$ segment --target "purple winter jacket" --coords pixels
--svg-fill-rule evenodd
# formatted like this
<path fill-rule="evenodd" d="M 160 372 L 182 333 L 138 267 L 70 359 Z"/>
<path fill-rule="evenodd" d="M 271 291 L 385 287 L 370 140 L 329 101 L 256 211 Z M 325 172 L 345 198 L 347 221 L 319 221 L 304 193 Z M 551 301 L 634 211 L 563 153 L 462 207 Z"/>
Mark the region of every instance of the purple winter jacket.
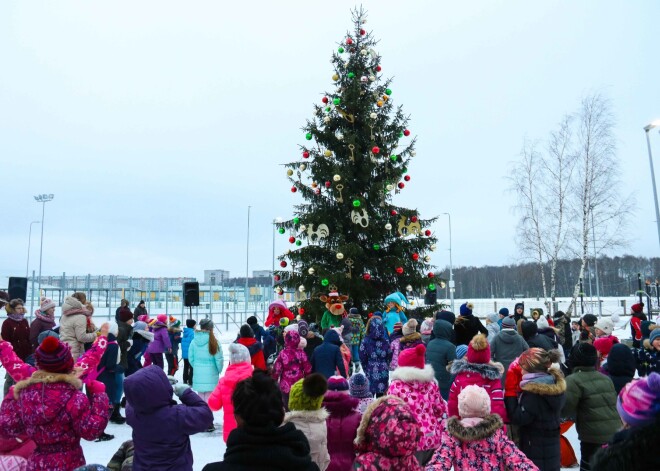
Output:
<path fill-rule="evenodd" d="M 356 410 L 359 400 L 341 392 L 330 391 L 326 393 L 323 402 L 323 406 L 330 414 L 326 420 L 328 451 L 330 455 L 331 461 L 326 471 L 340 471 L 353 469 L 353 464 L 355 457 L 355 452 L 353 442 L 356 436 L 362 415 Z"/>
<path fill-rule="evenodd" d="M 162 471 L 193 471 L 193 458 L 189 436 L 206 430 L 213 424 L 213 415 L 205 401 L 189 388 L 180 397 L 181 405 L 172 399 L 173 390 L 162 368 L 152 365 L 135 372 L 124 380 L 124 388 L 127 401 L 126 408 L 126 420 L 133 430 L 134 454 L 133 471 L 157 470 Z"/>
<path fill-rule="evenodd" d="M 150 342 L 147 348 L 146 353 L 155 353 L 153 354 L 163 353 L 167 352 L 171 347 L 171 344 L 166 325 L 160 322 L 156 322 L 152 327 L 152 331 L 154 334 L 154 340 Z"/>

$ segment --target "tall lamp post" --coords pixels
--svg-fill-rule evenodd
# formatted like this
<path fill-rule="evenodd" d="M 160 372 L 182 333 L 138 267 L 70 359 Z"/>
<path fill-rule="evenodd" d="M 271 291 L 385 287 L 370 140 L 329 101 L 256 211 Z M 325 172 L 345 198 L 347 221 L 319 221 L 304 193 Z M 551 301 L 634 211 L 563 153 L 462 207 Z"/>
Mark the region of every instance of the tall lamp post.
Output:
<path fill-rule="evenodd" d="M 46 203 L 52 201 L 54 198 L 54 194 L 40 194 L 42 195 L 33 196 L 38 203 L 42 203 L 42 208 L 41 231 L 40 251 L 39 274 L 39 296 L 41 296 L 41 287 L 42 265 L 43 237 L 44 226 L 45 206 Z"/>
<path fill-rule="evenodd" d="M 448 216 L 449 230 L 449 247 L 450 269 L 450 273 L 449 286 L 451 309 L 454 313 L 454 291 L 455 285 L 453 277 L 452 249 L 452 240 L 451 221 L 451 217 L 450 213 L 447 212 L 443 213 Z"/>
<path fill-rule="evenodd" d="M 271 282 L 275 285 L 275 257 L 276 259 L 275 252 L 275 245 L 276 235 L 277 229 L 276 224 L 282 222 L 282 217 L 277 217 L 272 222 L 273 226 L 273 230 L 272 253 L 272 265 Z M 274 287 L 272 287 L 271 292 L 271 302 L 275 302 L 276 298 Z"/>
<path fill-rule="evenodd" d="M 41 222 L 39 221 L 32 221 L 30 224 L 29 228 L 28 247 L 27 255 L 26 272 L 26 278 L 28 278 L 29 270 L 30 249 L 31 243 L 31 233 L 32 225 L 34 224 L 38 224 Z"/>
<path fill-rule="evenodd" d="M 658 234 L 659 244 L 660 242 L 660 210 L 658 204 L 658 198 L 657 194 L 655 177 L 654 172 L 654 168 L 651 148 L 649 135 L 649 131 L 654 128 L 660 127 L 660 120 L 656 120 L 644 127 L 646 135 L 647 144 L 649 159 L 653 191 L 656 217 L 656 221 Z"/>

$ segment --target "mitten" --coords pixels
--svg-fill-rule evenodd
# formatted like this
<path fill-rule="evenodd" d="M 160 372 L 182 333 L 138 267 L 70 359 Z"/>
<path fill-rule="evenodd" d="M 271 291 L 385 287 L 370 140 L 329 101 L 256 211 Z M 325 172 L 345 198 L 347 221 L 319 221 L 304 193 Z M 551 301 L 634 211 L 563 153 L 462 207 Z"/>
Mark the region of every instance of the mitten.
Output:
<path fill-rule="evenodd" d="M 191 387 L 187 384 L 183 383 L 179 383 L 175 385 L 174 384 L 173 390 L 174 388 L 174 393 L 180 398 L 185 391 Z"/>
<path fill-rule="evenodd" d="M 97 394 L 104 393 L 106 390 L 105 384 L 99 381 L 95 380 L 91 381 L 86 384 L 87 391 L 91 394 Z"/>

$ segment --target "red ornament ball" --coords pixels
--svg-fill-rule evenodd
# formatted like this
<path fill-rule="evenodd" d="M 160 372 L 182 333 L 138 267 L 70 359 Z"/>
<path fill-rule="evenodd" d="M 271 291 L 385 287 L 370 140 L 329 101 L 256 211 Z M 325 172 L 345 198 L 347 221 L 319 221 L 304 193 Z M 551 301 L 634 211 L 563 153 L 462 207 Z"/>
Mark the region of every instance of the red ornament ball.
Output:
<path fill-rule="evenodd" d="M 427 236 L 431 236 L 432 233 L 430 229 L 429 231 L 428 228 L 425 232 L 426 237 Z"/>
<path fill-rule="evenodd" d="M 369 312 L 368 315 L 368 317 L 369 319 L 373 317 L 374 313 L 373 315 L 373 312 Z"/>
<path fill-rule="evenodd" d="M 397 274 L 403 274 L 404 270 L 402 267 L 397 267 L 395 270 Z"/>
<path fill-rule="evenodd" d="M 280 264 L 281 267 L 284 268 L 287 266 L 287 262 L 285 261 L 281 261 Z"/>
<path fill-rule="evenodd" d="M 291 191 L 292 193 L 296 193 L 297 191 L 297 189 L 294 185 L 292 188 L 291 186 Z"/>
<path fill-rule="evenodd" d="M 382 68 L 379 64 L 378 67 L 377 65 L 375 69 L 378 73 L 379 72 L 383 69 Z"/>
<path fill-rule="evenodd" d="M 412 255 L 412 259 L 415 261 L 417 261 L 419 258 L 419 254 L 417 253 L 413 253 Z"/>
<path fill-rule="evenodd" d="M 274 277 L 274 281 L 280 281 L 280 277 L 279 275 L 275 275 Z"/>
<path fill-rule="evenodd" d="M 288 242 L 293 244 L 295 241 L 295 237 L 291 236 L 288 240 L 290 241 Z"/>
<path fill-rule="evenodd" d="M 304 151 L 302 154 L 303 158 L 308 159 L 310 155 L 308 151 Z"/>
<path fill-rule="evenodd" d="M 325 95 L 322 99 L 322 101 L 325 105 L 326 104 L 329 102 L 329 98 L 326 96 Z"/>
<path fill-rule="evenodd" d="M 331 186 L 331 182 L 330 181 L 326 181 L 325 183 L 325 187 L 328 188 L 332 187 Z"/>
<path fill-rule="evenodd" d="M 371 279 L 371 275 L 369 273 L 365 273 L 364 275 L 363 273 L 363 279 L 367 281 L 369 281 Z"/>
<path fill-rule="evenodd" d="M 405 175 L 404 178 L 405 181 L 410 181 L 411 177 L 409 175 Z"/>
<path fill-rule="evenodd" d="M 392 209 L 394 210 L 391 210 L 391 216 L 396 216 L 398 214 L 396 210 Z"/>
<path fill-rule="evenodd" d="M 360 29 L 360 35 L 365 35 L 366 33 L 367 32 L 363 29 Z"/>
<path fill-rule="evenodd" d="M 374 146 L 372 149 L 372 151 L 374 154 L 378 154 L 380 152 L 380 148 L 378 146 Z"/>
<path fill-rule="evenodd" d="M 305 309 L 301 307 L 301 308 L 298 309 L 299 314 L 302 316 L 305 314 Z"/>
<path fill-rule="evenodd" d="M 404 136 L 408 136 L 410 135 L 410 131 L 407 129 L 406 128 L 403 132 Z"/>
<path fill-rule="evenodd" d="M 411 219 L 411 223 L 412 221 L 413 223 L 418 221 L 418 217 L 417 216 L 413 216 L 409 219 Z"/>
<path fill-rule="evenodd" d="M 398 186 L 399 189 L 403 189 L 405 186 L 406 185 L 402 182 L 399 182 L 397 186 Z"/>
<path fill-rule="evenodd" d="M 346 44 L 349 45 L 353 44 L 353 42 L 352 38 L 348 37 L 346 40 Z"/>
<path fill-rule="evenodd" d="M 427 276 L 429 277 L 427 278 L 434 278 L 435 274 L 433 272 L 429 272 Z"/>

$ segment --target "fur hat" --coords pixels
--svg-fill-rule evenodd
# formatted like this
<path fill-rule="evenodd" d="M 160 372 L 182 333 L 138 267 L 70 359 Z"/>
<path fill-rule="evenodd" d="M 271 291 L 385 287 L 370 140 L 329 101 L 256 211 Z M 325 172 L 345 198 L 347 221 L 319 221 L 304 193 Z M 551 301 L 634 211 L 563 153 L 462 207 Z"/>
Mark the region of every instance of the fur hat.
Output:
<path fill-rule="evenodd" d="M 133 316 L 129 309 L 122 309 L 120 312 L 119 316 L 119 320 L 122 322 L 128 322 L 128 321 L 133 319 Z"/>
<path fill-rule="evenodd" d="M 37 367 L 42 370 L 54 373 L 66 373 L 72 370 L 74 362 L 69 345 L 54 337 L 49 336 L 44 339 L 36 350 L 34 356 Z"/>
<path fill-rule="evenodd" d="M 48 309 L 56 307 L 56 303 L 49 298 L 45 297 L 41 297 L 40 302 L 40 311 L 43 312 L 47 311 Z"/>
<path fill-rule="evenodd" d="M 476 334 L 473 338 L 468 346 L 467 357 L 467 361 L 471 363 L 480 363 L 482 364 L 489 363 L 491 358 L 490 347 L 486 337 L 482 334 Z"/>
<path fill-rule="evenodd" d="M 409 348 L 401 351 L 399 355 L 398 362 L 399 367 L 413 367 L 421 369 L 425 368 L 425 357 L 426 347 L 422 344 L 418 344 L 413 348 Z"/>
<path fill-rule="evenodd" d="M 328 388 L 328 384 L 326 378 L 322 375 L 318 373 L 313 373 L 298 381 L 291 387 L 289 397 L 289 410 L 312 411 L 320 409 L 324 395 Z"/>
<path fill-rule="evenodd" d="M 458 394 L 458 408 L 460 417 L 464 419 L 467 418 L 483 418 L 490 414 L 491 410 L 491 401 L 488 392 L 482 387 L 475 385 L 468 385 Z"/>
<path fill-rule="evenodd" d="M 254 333 L 252 329 L 248 324 L 245 324 L 240 327 L 239 333 L 241 338 L 250 338 L 254 337 Z"/>
<path fill-rule="evenodd" d="M 347 380 L 341 376 L 335 375 L 330 377 L 327 381 L 329 391 L 349 391 L 349 384 Z"/>
<path fill-rule="evenodd" d="M 308 323 L 304 320 L 302 320 L 298 322 L 298 332 L 301 337 L 304 338 L 308 335 L 309 331 L 309 327 Z"/>
<path fill-rule="evenodd" d="M 463 316 L 471 315 L 474 307 L 472 303 L 470 302 L 466 302 L 460 306 L 460 315 Z"/>
<path fill-rule="evenodd" d="M 468 350 L 468 346 L 463 344 L 462 345 L 458 345 L 456 348 L 456 359 L 462 359 L 466 354 Z"/>
<path fill-rule="evenodd" d="M 204 319 L 203 319 L 199 322 L 199 326 L 201 330 L 205 330 L 209 331 L 213 330 L 214 326 L 213 320 L 206 318 Z"/>
<path fill-rule="evenodd" d="M 370 391 L 369 385 L 369 381 L 365 374 L 361 372 L 357 372 L 350 377 L 349 382 L 349 389 L 351 397 L 360 398 L 370 398 L 374 396 Z"/>
<path fill-rule="evenodd" d="M 515 321 L 513 317 L 505 317 L 502 321 L 502 326 L 503 330 L 504 328 L 515 329 L 516 325 Z"/>
<path fill-rule="evenodd" d="M 635 380 L 625 385 L 619 394 L 617 402 L 617 409 L 622 420 L 627 424 L 634 426 L 643 426 L 654 422 L 660 413 L 660 374 L 653 372 L 648 376 L 641 379 Z"/>
<path fill-rule="evenodd" d="M 246 321 L 247 324 L 251 326 L 258 324 L 258 320 L 256 316 L 249 316 Z"/>
<path fill-rule="evenodd" d="M 611 320 L 606 318 L 601 318 L 596 322 L 595 327 L 595 328 L 600 330 L 602 331 L 607 335 L 611 335 L 613 332 L 614 328 L 613 324 Z"/>
<path fill-rule="evenodd" d="M 659 337 L 660 337 L 660 328 L 656 328 L 652 330 L 649 337 L 649 342 L 652 344 L 655 339 Z"/>
<path fill-rule="evenodd" d="M 229 346 L 230 364 L 245 363 L 251 363 L 251 357 L 248 348 L 241 344 L 235 343 L 231 343 Z"/>
<path fill-rule="evenodd" d="M 410 335 L 416 332 L 416 329 L 418 324 L 417 320 L 413 319 L 408 320 L 405 325 L 403 325 L 402 330 L 403 336 Z"/>
<path fill-rule="evenodd" d="M 156 320 L 164 324 L 167 324 L 168 319 L 166 314 L 160 314 L 156 316 Z"/>
<path fill-rule="evenodd" d="M 196 324 L 196 320 L 192 319 L 187 319 L 186 322 L 186 327 L 190 328 L 194 328 Z"/>
<path fill-rule="evenodd" d="M 504 307 L 498 311 L 498 314 L 503 316 L 507 317 L 509 316 L 509 312 L 508 308 Z"/>
<path fill-rule="evenodd" d="M 571 352 L 570 359 L 572 366 L 577 367 L 581 366 L 584 367 L 595 367 L 598 360 L 597 350 L 595 346 L 586 342 L 579 342 Z"/>
<path fill-rule="evenodd" d="M 436 320 L 444 320 L 448 322 L 453 326 L 455 322 L 455 315 L 452 311 L 443 310 L 437 313 L 436 314 Z"/>
<path fill-rule="evenodd" d="M 631 306 L 631 312 L 636 314 L 640 314 L 643 312 L 644 304 L 645 303 L 636 303 Z"/>

